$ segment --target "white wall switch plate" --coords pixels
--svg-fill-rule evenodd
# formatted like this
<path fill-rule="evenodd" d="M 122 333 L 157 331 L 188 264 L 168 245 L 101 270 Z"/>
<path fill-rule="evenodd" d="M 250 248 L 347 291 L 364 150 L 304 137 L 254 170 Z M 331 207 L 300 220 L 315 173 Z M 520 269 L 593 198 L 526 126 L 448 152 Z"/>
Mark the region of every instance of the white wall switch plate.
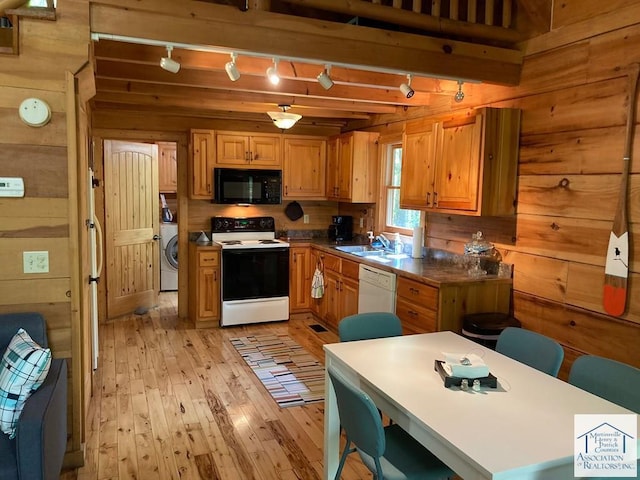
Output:
<path fill-rule="evenodd" d="M 361 228 L 364 227 L 364 218 L 362 217 L 360 217 L 359 221 L 359 225 Z"/>
<path fill-rule="evenodd" d="M 308 214 L 304 214 L 303 217 L 303 222 L 304 224 L 308 224 L 309 222 L 309 216 Z"/>
<path fill-rule="evenodd" d="M 0 177 L 0 197 L 24 197 L 24 183 L 23 178 L 19 177 Z"/>
<path fill-rule="evenodd" d="M 23 273 L 49 273 L 49 260 L 48 251 L 32 251 L 28 252 L 26 250 L 23 254 Z"/>

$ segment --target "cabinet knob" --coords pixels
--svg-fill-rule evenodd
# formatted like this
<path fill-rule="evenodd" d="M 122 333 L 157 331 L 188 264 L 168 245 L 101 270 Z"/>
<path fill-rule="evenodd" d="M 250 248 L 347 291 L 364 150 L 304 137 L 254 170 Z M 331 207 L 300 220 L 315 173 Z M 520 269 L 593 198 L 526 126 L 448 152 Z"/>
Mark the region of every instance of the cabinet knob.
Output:
<path fill-rule="evenodd" d="M 431 193 L 429 192 L 427 192 L 426 197 L 426 205 L 429 206 L 430 206 L 430 197 Z"/>
<path fill-rule="evenodd" d="M 437 192 L 434 192 L 433 205 L 433 206 L 437 206 L 438 203 L 437 198 Z"/>

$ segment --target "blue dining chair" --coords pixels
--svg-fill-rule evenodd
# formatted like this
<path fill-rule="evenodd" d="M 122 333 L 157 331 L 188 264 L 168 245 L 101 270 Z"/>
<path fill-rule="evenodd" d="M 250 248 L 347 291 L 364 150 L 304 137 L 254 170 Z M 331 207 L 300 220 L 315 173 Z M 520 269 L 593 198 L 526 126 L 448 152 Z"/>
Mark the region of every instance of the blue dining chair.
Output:
<path fill-rule="evenodd" d="M 338 328 L 339 338 L 341 342 L 354 341 L 368 339 L 392 337 L 402 335 L 402 326 L 399 317 L 393 313 L 385 312 L 369 312 L 367 313 L 360 313 L 345 317 L 339 322 Z"/>
<path fill-rule="evenodd" d="M 347 457 L 350 453 L 357 452 L 365 466 L 372 472 L 376 480 L 429 480 L 444 479 L 454 475 L 453 471 L 419 443 L 397 424 L 383 427 L 374 403 L 368 395 L 350 382 L 334 369 L 329 366 L 328 373 L 335 391 L 340 420 L 346 435 L 346 443 L 341 456 L 335 480 L 339 480 Z"/>
<path fill-rule="evenodd" d="M 555 377 L 557 376 L 564 357 L 564 350 L 555 340 L 535 332 L 521 328 L 513 327 L 508 327 L 501 332 L 497 340 L 496 351 L 511 358 Z"/>
<path fill-rule="evenodd" d="M 640 369 L 617 361 L 593 355 L 583 355 L 575 360 L 571 368 L 569 376 L 569 383 L 573 385 L 640 414 Z"/>

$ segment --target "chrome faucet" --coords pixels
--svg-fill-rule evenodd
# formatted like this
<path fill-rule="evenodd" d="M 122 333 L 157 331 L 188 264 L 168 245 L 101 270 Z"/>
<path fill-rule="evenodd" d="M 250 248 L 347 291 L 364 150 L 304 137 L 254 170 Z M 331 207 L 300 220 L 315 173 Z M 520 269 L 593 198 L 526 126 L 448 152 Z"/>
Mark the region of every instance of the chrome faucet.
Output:
<path fill-rule="evenodd" d="M 390 240 L 386 238 L 383 234 L 380 234 L 375 238 L 381 242 L 385 250 L 390 248 Z"/>

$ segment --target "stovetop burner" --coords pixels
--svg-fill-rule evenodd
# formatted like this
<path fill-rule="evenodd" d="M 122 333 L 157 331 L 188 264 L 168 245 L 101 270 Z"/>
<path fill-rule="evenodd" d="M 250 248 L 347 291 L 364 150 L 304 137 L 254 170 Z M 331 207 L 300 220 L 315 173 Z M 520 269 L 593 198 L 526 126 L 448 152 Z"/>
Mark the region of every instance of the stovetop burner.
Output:
<path fill-rule="evenodd" d="M 226 245 L 241 245 L 243 241 L 239 240 L 225 240 L 220 242 Z"/>
<path fill-rule="evenodd" d="M 258 241 L 260 242 L 258 243 L 263 244 L 277 244 L 282 242 L 276 241 L 278 240 L 266 239 L 262 239 Z"/>

